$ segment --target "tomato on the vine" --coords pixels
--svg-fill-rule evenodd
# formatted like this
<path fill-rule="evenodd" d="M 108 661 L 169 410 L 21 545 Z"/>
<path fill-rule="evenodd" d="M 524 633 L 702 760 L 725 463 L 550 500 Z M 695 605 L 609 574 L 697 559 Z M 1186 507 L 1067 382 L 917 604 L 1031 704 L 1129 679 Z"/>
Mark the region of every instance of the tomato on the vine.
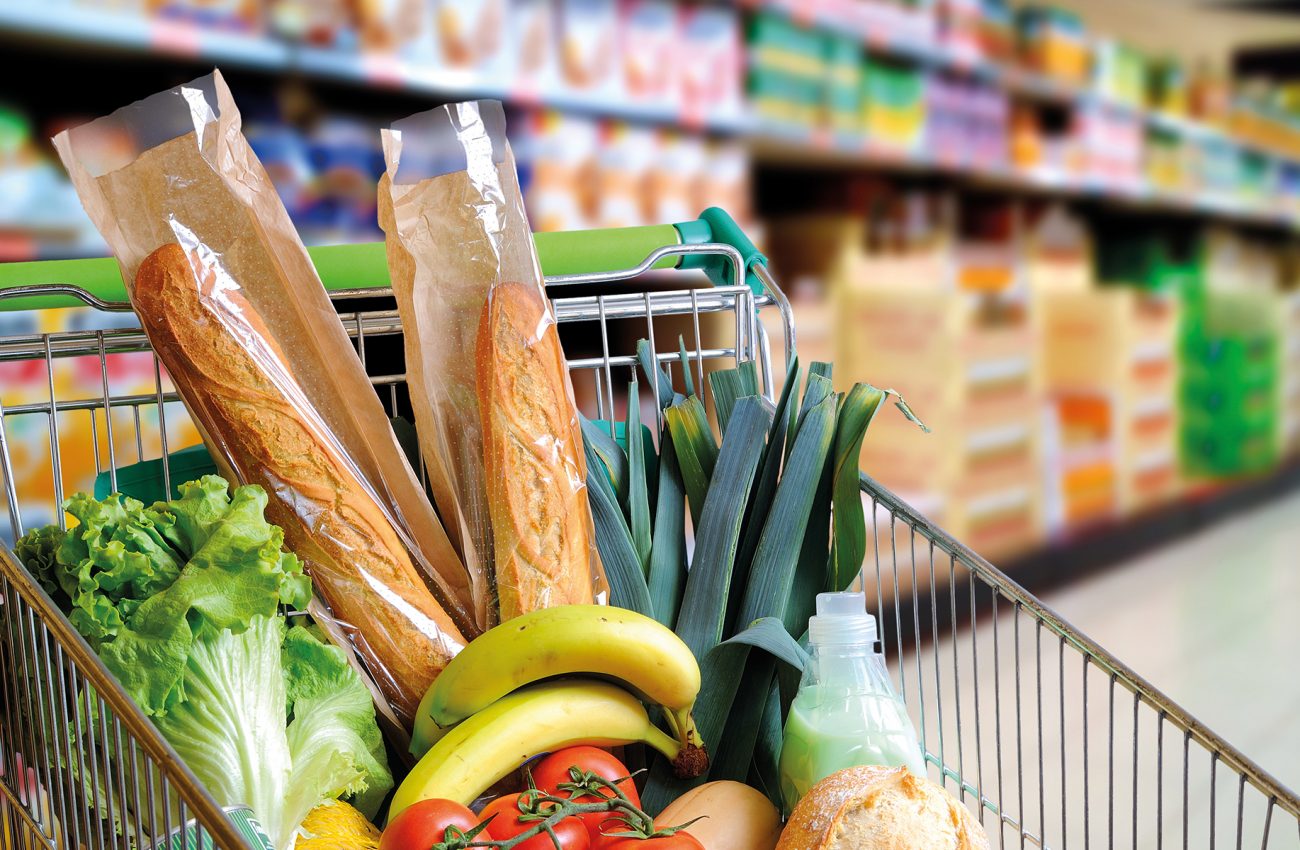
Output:
<path fill-rule="evenodd" d="M 381 836 L 378 850 L 423 850 L 443 841 L 447 827 L 452 826 L 466 833 L 478 826 L 479 820 L 470 809 L 453 801 L 442 799 L 426 799 L 413 804 L 391 820 Z"/>
<path fill-rule="evenodd" d="M 537 788 L 553 796 L 570 798 L 579 803 L 593 803 L 614 796 L 613 792 L 606 789 L 601 791 L 601 796 L 590 794 L 571 796 L 572 792 L 560 788 L 560 784 L 572 782 L 571 768 L 576 768 L 581 771 L 591 773 L 615 785 L 629 800 L 634 806 L 640 807 L 640 799 L 633 781 L 626 766 L 618 759 L 607 751 L 591 746 L 575 746 L 554 752 L 537 763 L 531 770 L 534 783 Z M 610 816 L 610 812 L 595 812 L 576 816 L 583 821 L 593 840 L 598 838 L 597 827 Z"/>
<path fill-rule="evenodd" d="M 487 805 L 480 814 L 479 821 L 487 823 L 486 833 L 492 840 L 503 841 L 516 837 L 537 826 L 540 820 L 532 819 L 521 819 L 521 801 L 531 796 L 529 792 L 499 797 Z M 552 827 L 560 843 L 559 850 L 590 850 L 590 838 L 585 824 L 574 815 L 561 820 Z M 547 833 L 543 832 L 517 845 L 516 850 L 556 850 L 555 844 Z M 541 804 L 541 814 L 553 808 L 555 804 Z"/>

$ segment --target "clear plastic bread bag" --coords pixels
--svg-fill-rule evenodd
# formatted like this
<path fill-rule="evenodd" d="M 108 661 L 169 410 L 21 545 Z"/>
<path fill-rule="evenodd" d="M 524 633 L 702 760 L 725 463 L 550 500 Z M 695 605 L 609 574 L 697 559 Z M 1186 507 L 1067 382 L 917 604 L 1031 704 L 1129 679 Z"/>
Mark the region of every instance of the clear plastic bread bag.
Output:
<path fill-rule="evenodd" d="M 400 120 L 382 134 L 387 169 L 379 188 L 380 223 L 386 234 L 390 272 L 405 334 L 408 378 L 422 452 L 439 512 L 451 528 L 475 583 L 476 614 L 484 625 L 548 606 L 607 601 L 608 589 L 595 547 L 578 413 L 522 199 L 501 105 L 493 100 L 448 105 Z"/>
<path fill-rule="evenodd" d="M 220 74 L 216 72 L 60 134 L 54 142 L 87 211 L 115 254 L 143 328 L 220 466 L 232 480 L 261 485 L 269 493 L 268 518 L 284 529 L 287 546 L 303 560 L 328 611 L 323 623 L 336 641 L 355 650 L 379 695 L 380 713 L 407 729 L 428 683 L 477 630 L 467 574 L 393 434 L 387 417 L 268 176 L 241 133 L 239 113 Z"/>

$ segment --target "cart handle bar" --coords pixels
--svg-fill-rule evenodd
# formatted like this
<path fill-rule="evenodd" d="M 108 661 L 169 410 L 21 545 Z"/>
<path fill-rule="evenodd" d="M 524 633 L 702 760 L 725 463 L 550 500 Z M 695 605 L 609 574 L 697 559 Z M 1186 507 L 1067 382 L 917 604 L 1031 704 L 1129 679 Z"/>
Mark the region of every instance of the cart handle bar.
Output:
<path fill-rule="evenodd" d="M 543 273 L 559 282 L 577 282 L 583 276 L 635 268 L 662 247 L 722 243 L 736 250 L 746 269 L 745 280 L 757 297 L 765 292 L 766 260 L 728 213 L 716 207 L 704 211 L 698 220 L 674 224 L 533 234 Z M 120 269 L 112 257 L 0 264 L 0 311 L 34 310 L 88 304 L 104 311 L 126 311 L 130 309 Z M 390 287 L 384 242 L 308 248 L 309 254 L 326 289 L 338 298 Z M 729 285 L 734 279 L 734 259 L 714 250 L 695 253 L 678 252 L 660 255 L 651 267 L 703 270 L 714 285 Z"/>

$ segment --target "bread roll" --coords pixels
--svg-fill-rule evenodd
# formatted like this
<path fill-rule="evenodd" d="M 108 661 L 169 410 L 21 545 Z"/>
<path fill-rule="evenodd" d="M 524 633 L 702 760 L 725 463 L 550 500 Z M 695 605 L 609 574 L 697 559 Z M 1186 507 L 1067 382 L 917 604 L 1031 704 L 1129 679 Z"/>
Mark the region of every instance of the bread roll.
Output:
<path fill-rule="evenodd" d="M 501 622 L 533 610 L 565 604 L 588 604 L 594 602 L 590 515 L 585 488 L 585 464 L 582 441 L 568 392 L 566 367 L 557 333 L 537 286 L 502 282 L 492 288 L 481 315 L 477 346 L 477 380 L 484 449 L 486 487 L 494 540 L 496 581 Z"/>
<path fill-rule="evenodd" d="M 968 811 L 940 787 L 910 772 L 906 767 L 892 768 L 869 766 L 844 769 L 819 782 L 797 804 L 775 850 L 988 850 L 987 838 Z"/>
<path fill-rule="evenodd" d="M 199 280 L 183 248 L 169 243 L 144 259 L 135 278 L 134 302 L 150 341 L 205 433 L 247 482 L 263 485 L 269 495 L 267 519 L 284 529 L 286 546 L 303 561 L 318 592 L 347 631 L 382 693 L 408 726 L 426 688 L 465 642 L 461 632 L 421 579 L 395 529 L 310 410 L 286 358 L 267 333 L 261 318 L 218 268 L 195 259 Z"/>

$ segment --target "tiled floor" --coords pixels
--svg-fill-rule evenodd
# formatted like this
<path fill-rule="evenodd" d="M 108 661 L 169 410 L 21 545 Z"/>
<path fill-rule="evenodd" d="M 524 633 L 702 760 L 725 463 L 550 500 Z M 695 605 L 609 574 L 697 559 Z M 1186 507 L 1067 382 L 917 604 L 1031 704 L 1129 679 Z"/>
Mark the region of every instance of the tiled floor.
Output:
<path fill-rule="evenodd" d="M 1085 659 L 1072 641 L 1005 599 L 990 610 L 991 588 L 918 545 L 917 584 L 911 585 L 911 559 L 899 563 L 901 597 L 918 585 L 921 605 L 928 609 L 930 563 L 939 583 L 967 584 L 982 602 L 974 628 L 954 609 L 941 611 L 934 632 L 904 612 L 901 629 L 923 636 L 920 651 L 890 662 L 929 752 L 964 777 L 963 790 L 949 774 L 947 787 L 971 803 L 976 787 L 985 801 L 983 821 L 995 848 L 1033 846 L 1041 837 L 1050 848 L 1256 848 L 1300 850 L 1300 825 L 1295 817 L 1269 805 L 1266 797 L 1242 782 L 1228 755 L 1213 753 L 1162 714 L 1158 702 L 1138 699 L 1105 664 Z M 1291 788 L 1300 790 L 1300 494 L 1243 514 L 1191 537 L 1045 595 L 1046 604 L 1202 723 Z M 894 618 L 886 617 L 886 648 L 896 644 Z M 892 575 L 881 603 L 892 614 Z"/>

